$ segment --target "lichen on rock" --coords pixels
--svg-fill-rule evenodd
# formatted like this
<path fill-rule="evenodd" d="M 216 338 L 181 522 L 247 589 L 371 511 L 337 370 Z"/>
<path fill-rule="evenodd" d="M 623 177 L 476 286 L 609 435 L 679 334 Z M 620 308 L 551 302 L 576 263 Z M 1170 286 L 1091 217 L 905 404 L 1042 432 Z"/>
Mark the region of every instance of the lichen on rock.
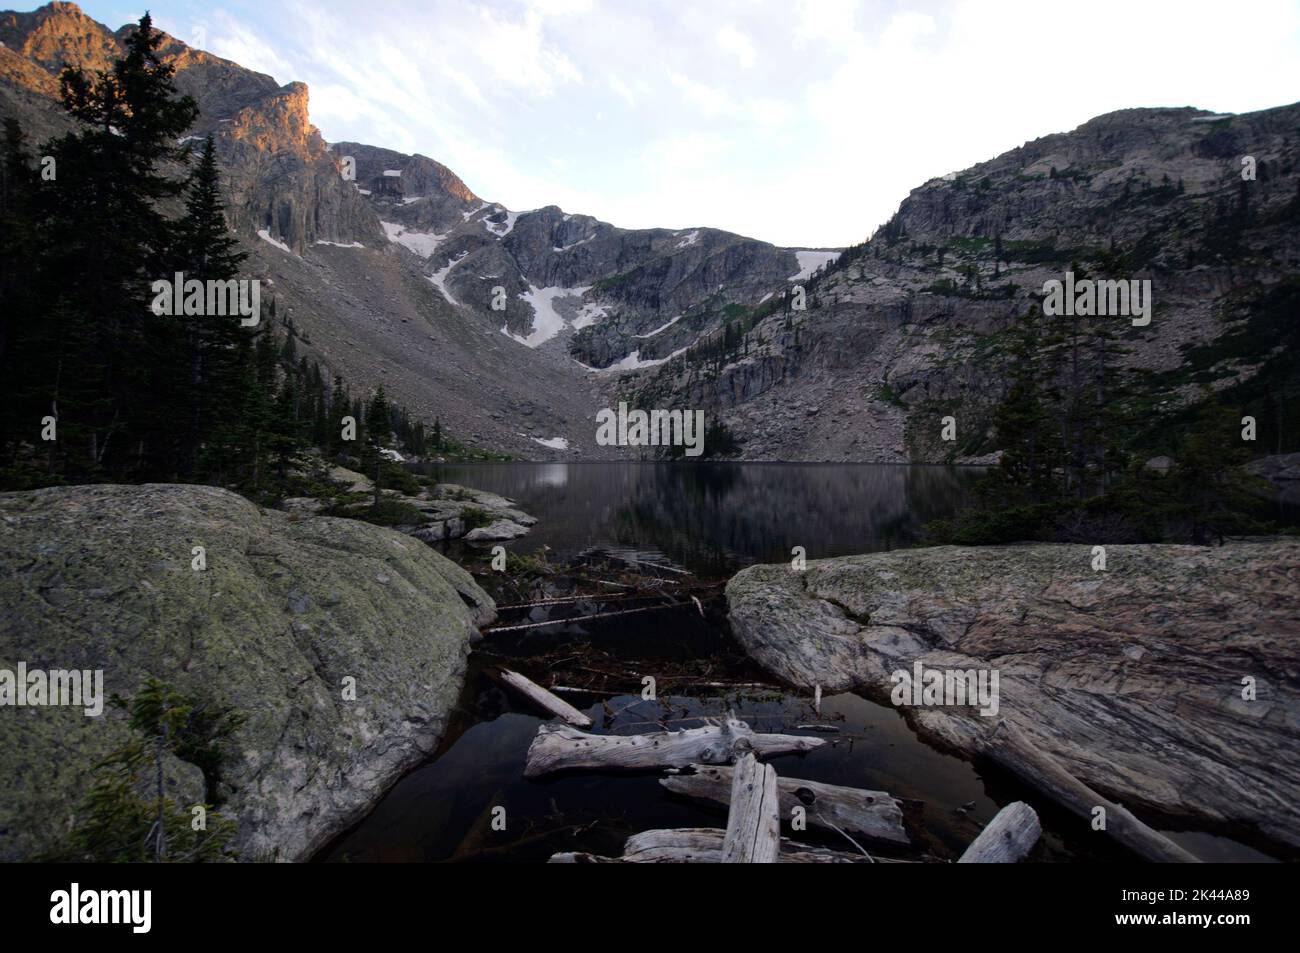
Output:
<path fill-rule="evenodd" d="M 0 494 L 0 667 L 103 669 L 106 694 L 132 695 L 151 674 L 186 694 L 241 711 L 248 720 L 234 737 L 223 777 L 229 802 L 223 810 L 238 822 L 237 848 L 243 858 L 303 860 L 363 813 L 404 771 L 435 750 L 464 679 L 466 656 L 480 626 L 495 618 L 495 605 L 466 572 L 415 539 L 360 521 L 312 516 L 295 519 L 214 487 L 167 485 L 126 486 L 98 485 Z M 0 802 L 0 861 L 27 858 L 64 837 L 100 757 L 127 739 L 125 721 L 114 711 L 94 719 L 67 707 L 0 708 L 0 768 L 6 779 L 6 795 Z M 194 547 L 202 547 L 206 569 L 194 569 Z M 347 698 L 348 679 L 355 679 L 355 701 Z"/>

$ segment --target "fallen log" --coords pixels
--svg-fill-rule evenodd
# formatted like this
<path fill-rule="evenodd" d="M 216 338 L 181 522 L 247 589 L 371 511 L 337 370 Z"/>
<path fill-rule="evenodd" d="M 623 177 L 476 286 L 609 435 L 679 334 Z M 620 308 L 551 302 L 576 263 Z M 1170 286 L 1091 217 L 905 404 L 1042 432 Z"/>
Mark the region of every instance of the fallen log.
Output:
<path fill-rule="evenodd" d="M 1018 801 L 1001 809 L 960 857 L 957 863 L 1017 863 L 1027 855 L 1041 836 L 1041 825 L 1035 811 L 1026 804 Z"/>
<path fill-rule="evenodd" d="M 683 828 L 644 831 L 627 839 L 622 857 L 610 857 L 580 852 L 557 853 L 550 858 L 549 863 L 721 863 L 725 830 L 717 828 Z M 859 854 L 838 851 L 781 838 L 777 863 L 871 863 L 869 859 Z M 877 858 L 876 863 L 913 863 L 908 860 Z"/>
<path fill-rule="evenodd" d="M 780 817 L 788 822 L 797 806 L 804 808 L 809 825 L 829 832 L 845 832 L 896 844 L 909 844 L 910 840 L 904 828 L 902 811 L 897 801 L 887 793 L 833 785 L 781 776 L 777 781 Z M 662 779 L 658 782 L 670 792 L 693 798 L 728 804 L 734 771 L 728 766 L 692 764 L 692 774 L 678 773 Z"/>
<path fill-rule="evenodd" d="M 481 630 L 484 635 L 526 630 L 556 625 L 573 624 L 578 624 L 593 620 L 640 613 L 690 607 L 690 603 L 676 603 L 665 605 L 641 607 L 637 608 L 597 613 L 530 623 L 494 627 Z"/>
<path fill-rule="evenodd" d="M 822 739 L 787 735 L 755 733 L 745 722 L 727 718 L 722 724 L 684 730 L 637 735 L 595 735 L 566 726 L 542 725 L 527 752 L 525 777 L 535 777 L 571 769 L 602 770 L 640 770 L 669 767 L 680 767 L 694 763 L 713 764 L 730 763 L 748 750 L 761 758 L 788 753 L 799 753 L 815 749 L 825 743 Z"/>
<path fill-rule="evenodd" d="M 489 674 L 496 680 L 513 690 L 541 710 L 570 724 L 581 727 L 590 727 L 593 723 L 590 717 L 578 710 L 549 691 L 516 672 L 505 668 L 494 670 L 489 670 Z"/>
<path fill-rule="evenodd" d="M 1005 721 L 999 723 L 982 746 L 985 755 L 1079 817 L 1092 821 L 1096 807 L 1105 809 L 1105 833 L 1147 860 L 1157 862 L 1198 863 L 1199 859 L 1164 835 L 1143 823 L 1122 806 L 1103 797 L 1071 774 L 1054 758 L 1039 748 L 1012 724 Z"/>
<path fill-rule="evenodd" d="M 780 822 L 776 771 L 772 766 L 759 763 L 751 752 L 739 758 L 732 773 L 732 783 L 728 821 L 721 854 L 721 863 L 775 863 L 779 854 Z"/>

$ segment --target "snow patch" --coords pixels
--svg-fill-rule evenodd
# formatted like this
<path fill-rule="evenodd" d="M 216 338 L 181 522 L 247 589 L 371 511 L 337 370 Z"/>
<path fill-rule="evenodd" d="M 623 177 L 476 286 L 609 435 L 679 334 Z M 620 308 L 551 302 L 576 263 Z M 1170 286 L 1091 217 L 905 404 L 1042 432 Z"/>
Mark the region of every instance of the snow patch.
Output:
<path fill-rule="evenodd" d="M 795 252 L 800 268 L 798 272 L 786 279 L 790 281 L 797 281 L 809 278 L 823 267 L 837 260 L 841 252 L 811 251 L 800 250 Z"/>
<path fill-rule="evenodd" d="M 382 174 L 385 177 L 402 177 L 402 170 L 384 170 Z"/>
<path fill-rule="evenodd" d="M 683 354 L 690 347 L 688 345 L 663 358 L 641 360 L 639 349 L 632 352 L 619 361 L 604 368 L 593 368 L 586 365 L 581 366 L 601 374 L 617 373 L 625 371 L 637 370 L 661 365 Z"/>
<path fill-rule="evenodd" d="M 365 247 L 361 242 L 342 243 L 323 240 L 317 240 L 314 244 L 343 248 L 363 248 Z"/>
<path fill-rule="evenodd" d="M 510 233 L 513 229 L 517 219 L 522 213 L 506 210 L 506 220 L 501 223 L 494 223 L 485 218 L 481 221 L 486 229 L 494 234 L 499 238 L 503 238 Z"/>
<path fill-rule="evenodd" d="M 773 293 L 772 292 L 768 292 L 759 300 L 758 304 L 761 305 L 772 297 Z"/>
<path fill-rule="evenodd" d="M 638 334 L 633 336 L 640 339 L 645 339 L 653 337 L 672 326 L 680 320 L 683 315 L 678 315 L 659 327 L 645 334 Z"/>
<path fill-rule="evenodd" d="M 459 305 L 447 289 L 445 283 L 448 275 L 455 266 L 468 255 L 468 251 L 464 251 L 450 259 L 444 268 L 432 275 L 426 276 L 430 282 L 436 286 L 447 301 L 453 305 Z"/>
<path fill-rule="evenodd" d="M 595 303 L 590 303 L 583 306 L 578 312 L 571 325 L 573 330 L 579 330 L 597 323 L 609 314 L 608 310 L 609 306 Z"/>
<path fill-rule="evenodd" d="M 488 203 L 485 203 L 474 209 L 468 211 L 462 212 L 463 220 L 467 222 L 471 217 L 489 207 Z"/>
<path fill-rule="evenodd" d="M 404 458 L 397 450 L 384 448 L 379 450 L 379 455 L 393 462 L 404 462 Z"/>
<path fill-rule="evenodd" d="M 553 251 L 557 253 L 564 252 L 568 250 L 591 241 L 597 236 L 593 234 L 574 243 L 564 246 L 553 246 Z"/>
<path fill-rule="evenodd" d="M 562 437 L 544 438 L 539 438 L 533 437 L 532 440 L 547 448 L 557 450 L 568 450 L 568 443 L 567 439 Z"/>
<path fill-rule="evenodd" d="M 258 237 L 287 253 L 293 255 L 292 250 L 284 243 L 272 237 L 267 229 L 261 229 L 257 231 Z"/>
<path fill-rule="evenodd" d="M 526 337 L 511 333 L 507 325 L 503 325 L 501 332 L 534 349 L 559 334 L 566 326 L 565 319 L 555 311 L 554 302 L 556 298 L 580 297 L 589 290 L 590 286 L 575 288 L 557 287 L 537 288 L 530 283 L 528 292 L 519 294 L 519 297 L 528 302 L 534 311 L 532 330 Z"/>
<path fill-rule="evenodd" d="M 676 247 L 679 249 L 691 246 L 698 242 L 700 233 L 699 230 L 693 230 L 686 235 L 681 242 L 678 243 Z"/>
<path fill-rule="evenodd" d="M 448 235 L 408 231 L 403 224 L 381 221 L 382 226 L 388 239 L 407 248 L 422 258 L 427 258 L 432 255 L 440 243 L 446 239 Z"/>

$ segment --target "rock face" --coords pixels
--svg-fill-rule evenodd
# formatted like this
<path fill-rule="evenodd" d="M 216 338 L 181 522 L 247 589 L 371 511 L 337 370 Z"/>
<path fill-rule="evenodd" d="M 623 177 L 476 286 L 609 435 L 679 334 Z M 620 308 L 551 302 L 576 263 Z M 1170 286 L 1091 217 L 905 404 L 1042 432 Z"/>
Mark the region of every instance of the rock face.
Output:
<path fill-rule="evenodd" d="M 472 543 L 515 539 L 527 534 L 538 519 L 517 508 L 515 501 L 492 493 L 452 484 L 437 484 L 423 489 L 418 495 L 408 496 L 396 490 L 385 489 L 380 492 L 386 499 L 409 507 L 419 512 L 419 522 L 396 526 L 398 530 L 427 543 L 464 538 Z M 373 494 L 373 484 L 367 477 L 341 466 L 334 466 L 329 471 L 329 478 L 353 493 Z M 286 498 L 278 503 L 278 508 L 293 515 L 309 515 L 324 508 L 323 501 L 306 498 Z M 341 506 L 334 512 L 361 517 L 373 504 L 369 498 Z"/>
<path fill-rule="evenodd" d="M 362 814 L 402 772 L 435 750 L 461 686 L 469 644 L 496 612 L 491 600 L 464 571 L 414 539 L 361 522 L 310 516 L 295 520 L 217 488 L 194 486 L 82 486 L 0 495 L 0 667 L 103 669 L 105 694 L 133 695 L 149 674 L 203 700 L 234 707 L 249 719 L 232 740 L 223 779 L 229 798 L 224 810 L 237 821 L 239 854 L 248 859 L 302 860 Z M 0 772 L 5 779 L 0 806 L 0 861 L 20 860 L 60 839 L 87 788 L 95 761 L 129 737 L 121 714 L 108 708 L 101 717 L 86 717 L 79 708 L 0 708 Z M 205 547 L 206 571 L 192 569 L 193 546 Z M 344 678 L 355 678 L 355 701 L 343 700 Z"/>
<path fill-rule="evenodd" d="M 1300 504 L 1300 453 L 1266 456 L 1247 465 L 1247 470 L 1267 481 L 1271 489 L 1271 497 L 1278 502 L 1294 505 Z"/>
<path fill-rule="evenodd" d="M 768 303 L 741 314 L 749 328 L 730 358 L 711 368 L 702 349 L 618 383 L 625 391 L 639 385 L 642 406 L 697 406 L 728 423 L 748 459 L 942 462 L 991 452 L 991 408 L 1005 391 L 1010 360 L 998 336 L 1040 301 L 1045 280 L 1062 280 L 1075 263 L 1096 276 L 1149 281 L 1156 311 L 1145 328 L 1118 317 L 1114 331 L 1125 349 L 1122 366 L 1163 375 L 1169 408 L 1199 399 L 1206 380 L 1221 388 L 1251 378 L 1278 347 L 1273 335 L 1297 306 L 1295 274 L 1300 270 L 1300 202 L 1297 191 L 1299 103 L 1242 115 L 1214 116 L 1196 109 L 1129 109 L 1097 117 L 1072 131 L 1042 137 L 963 171 L 928 181 L 912 191 L 890 222 L 807 281 L 808 308 L 800 313 Z M 956 443 L 943 443 L 937 421 L 951 413 L 962 423 Z M 1266 171 L 1243 182 L 1243 157 L 1250 155 Z M 806 418 L 799 405 L 834 408 L 841 414 Z M 1288 303 L 1279 310 L 1268 305 L 1279 294 Z"/>
<path fill-rule="evenodd" d="M 896 684 L 891 675 L 921 662 L 926 669 L 999 670 L 999 711 L 993 718 L 964 707 L 909 707 L 906 712 L 923 733 L 971 754 L 1003 717 L 1086 784 L 1132 808 L 1149 807 L 1167 814 L 1254 827 L 1262 837 L 1300 854 L 1300 539 L 1237 543 L 1218 548 L 1152 545 L 1107 546 L 1107 572 L 1093 572 L 1091 547 L 1054 545 L 976 548 L 941 547 L 810 562 L 802 574 L 786 566 L 755 566 L 738 573 L 727 586 L 733 631 L 757 662 L 796 686 L 834 691 L 858 690 L 886 704 Z M 1253 679 L 1256 701 L 1242 699 L 1245 678 Z"/>
<path fill-rule="evenodd" d="M 1300 104 L 1227 117 L 1189 108 L 1123 110 L 1020 146 L 986 162 L 919 185 L 869 243 L 841 251 L 782 248 L 712 228 L 628 230 L 553 206 L 519 212 L 479 198 L 456 173 L 430 158 L 351 142 L 325 143 L 310 121 L 306 86 L 239 67 L 169 36 L 163 49 L 179 90 L 195 97 L 202 112 L 193 134 L 215 136 L 231 226 L 251 256 L 244 267 L 301 333 L 297 350 L 363 389 L 378 385 L 428 422 L 436 415 L 460 440 L 527 459 L 611 459 L 638 454 L 595 443 L 595 414 L 627 397 L 642 408 L 691 408 L 727 424 L 748 460 L 932 462 L 985 458 L 993 452 L 990 410 L 1005 390 L 1009 358 L 998 336 L 1076 261 L 1089 272 L 1152 282 L 1156 312 L 1147 328 L 1119 328 L 1126 366 L 1162 374 L 1171 412 L 1200 396 L 1203 383 L 1252 379 L 1268 355 L 1285 350 L 1274 335 L 1241 329 L 1269 293 L 1279 298 L 1268 314 L 1294 314 L 1300 261 L 1300 206 L 1296 178 Z M 0 13 L 0 115 L 17 117 L 35 144 L 72 126 L 57 105 L 57 69 L 69 62 L 102 69 L 118 54 L 131 25 L 112 32 L 66 2 L 28 13 Z M 957 443 L 943 442 L 936 422 L 950 413 L 962 422 Z M 805 285 L 808 309 L 789 311 L 785 294 Z M 1258 179 L 1243 183 L 1241 159 L 1258 160 Z"/>

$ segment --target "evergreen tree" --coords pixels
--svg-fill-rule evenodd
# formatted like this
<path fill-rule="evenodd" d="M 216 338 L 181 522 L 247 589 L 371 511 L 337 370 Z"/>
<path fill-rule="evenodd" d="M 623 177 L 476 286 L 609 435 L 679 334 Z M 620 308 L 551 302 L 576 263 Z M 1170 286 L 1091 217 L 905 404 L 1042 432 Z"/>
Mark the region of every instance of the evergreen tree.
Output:
<path fill-rule="evenodd" d="M 188 406 L 189 431 L 185 436 L 181 458 L 185 462 L 184 474 L 194 478 L 199 472 L 199 454 L 205 440 L 212 436 L 218 425 L 218 415 L 228 413 L 234 407 L 243 374 L 238 362 L 247 359 L 247 351 L 238 345 L 248 332 L 237 314 L 176 317 L 185 323 L 188 375 L 178 402 Z M 201 281 L 227 281 L 235 278 L 247 254 L 239 252 L 225 220 L 213 136 L 208 135 L 190 181 L 185 216 L 179 223 L 177 270 Z"/>
<path fill-rule="evenodd" d="M 55 346 L 38 357 L 46 400 L 57 409 L 60 464 L 74 475 L 147 473 L 166 458 L 170 441 L 185 422 L 153 394 L 159 371 L 176 366 L 175 340 L 150 309 L 149 283 L 165 277 L 173 258 L 175 227 L 161 212 L 160 204 L 179 195 L 185 183 L 166 174 L 164 167 L 185 157 L 176 144 L 198 112 L 192 99 L 175 95 L 171 68 L 157 56 L 162 37 L 146 14 L 125 40 L 126 54 L 110 71 L 91 76 L 78 68 L 67 67 L 61 75 L 61 94 L 64 107 L 83 127 L 47 145 L 56 173 L 57 187 L 39 189 L 42 228 L 42 284 L 51 294 L 46 310 Z"/>
<path fill-rule="evenodd" d="M 366 447 L 373 458 L 375 506 L 379 506 L 383 457 L 381 452 L 392 439 L 390 419 L 390 407 L 381 384 L 372 396 L 367 409 L 366 420 Z"/>

